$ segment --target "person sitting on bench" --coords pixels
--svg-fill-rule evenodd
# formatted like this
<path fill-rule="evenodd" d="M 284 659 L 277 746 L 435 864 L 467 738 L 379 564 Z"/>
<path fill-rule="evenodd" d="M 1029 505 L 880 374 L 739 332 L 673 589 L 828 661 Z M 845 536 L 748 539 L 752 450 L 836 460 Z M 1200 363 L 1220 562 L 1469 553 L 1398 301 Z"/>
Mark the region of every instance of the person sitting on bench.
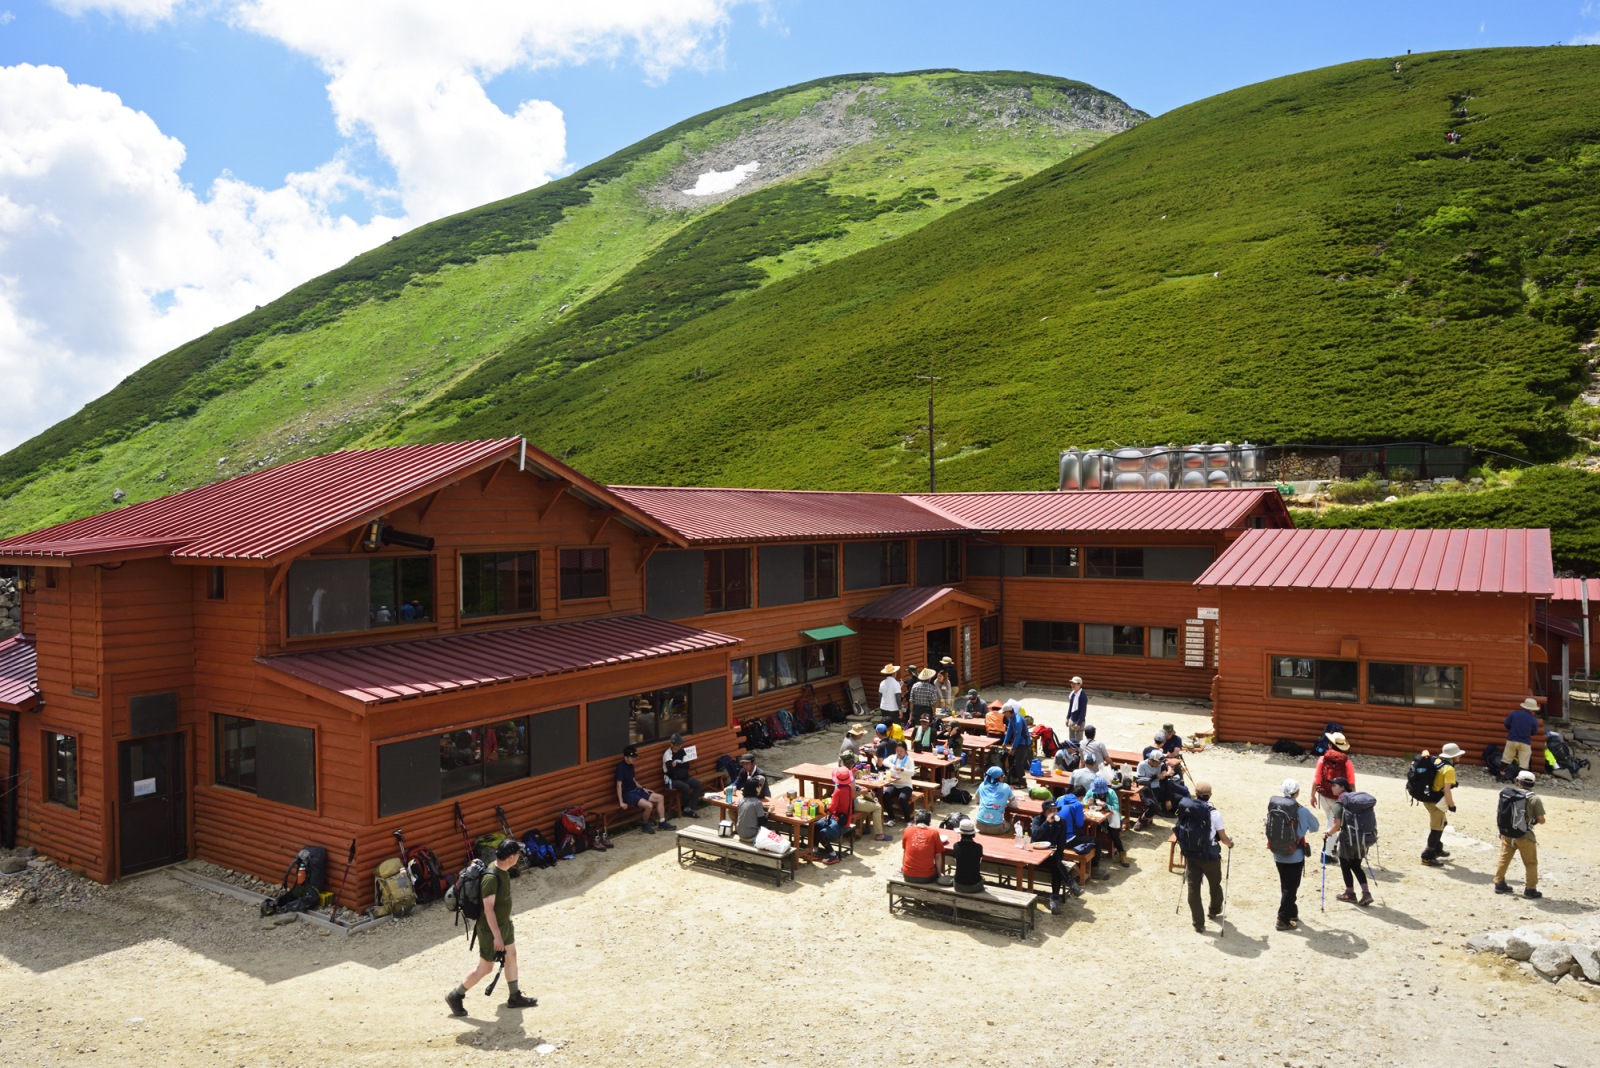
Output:
<path fill-rule="evenodd" d="M 1137 826 L 1141 830 L 1148 827 L 1157 813 L 1171 813 L 1174 802 L 1169 782 L 1171 770 L 1160 749 L 1152 746 L 1145 750 L 1144 758 L 1135 770 L 1135 779 L 1139 786 L 1143 811 Z"/>
<path fill-rule="evenodd" d="M 1005 813 L 1014 795 L 1012 788 L 1004 782 L 1004 771 L 997 766 L 986 769 L 984 781 L 978 786 L 977 832 L 987 835 L 1002 835 L 1006 832 Z"/>
<path fill-rule="evenodd" d="M 672 733 L 669 745 L 663 752 L 663 780 L 666 787 L 677 791 L 681 798 L 683 815 L 688 818 L 697 818 L 696 803 L 704 792 L 704 784 L 690 773 L 690 767 L 681 733 Z"/>
<path fill-rule="evenodd" d="M 912 784 L 915 777 L 915 768 L 905 740 L 895 743 L 895 754 L 883 763 L 888 780 L 882 792 L 885 815 L 892 818 L 897 801 L 908 824 L 913 819 Z"/>
<path fill-rule="evenodd" d="M 902 874 L 906 882 L 928 884 L 941 882 L 939 868 L 940 858 L 946 849 L 945 843 L 939 832 L 931 826 L 932 813 L 925 809 L 917 812 L 914 824 L 906 828 L 902 836 Z"/>
<path fill-rule="evenodd" d="M 767 778 L 756 762 L 755 754 L 747 752 L 740 757 L 740 771 L 735 777 L 732 784 L 736 790 L 742 792 L 746 785 L 753 781 L 757 783 L 759 791 L 758 796 L 764 799 L 770 798 L 770 790 L 767 784 Z"/>
<path fill-rule="evenodd" d="M 955 862 L 954 889 L 957 893 L 970 894 L 981 894 L 985 889 L 981 873 L 982 849 L 976 838 L 977 828 L 971 819 L 963 818 L 959 827 L 960 837 L 951 849 Z"/>
<path fill-rule="evenodd" d="M 813 831 L 814 842 L 813 859 L 825 864 L 837 864 L 840 859 L 834 840 L 852 832 L 851 826 L 854 814 L 853 772 L 846 767 L 835 768 L 832 775 L 834 787 L 827 806 L 827 818 L 832 821 L 837 833 L 831 837 L 825 833 L 820 823 Z"/>
<path fill-rule="evenodd" d="M 735 828 L 739 841 L 746 845 L 753 845 L 757 833 L 763 825 L 767 814 L 766 807 L 761 797 L 762 783 L 751 781 L 743 785 L 743 795 L 736 813 Z"/>
<path fill-rule="evenodd" d="M 1069 827 L 1057 805 L 1045 804 L 1040 814 L 1033 819 L 1031 829 L 1032 849 L 1050 851 L 1050 856 L 1043 866 L 1049 871 L 1051 879 L 1051 894 L 1049 900 L 1049 910 L 1054 915 L 1060 913 L 1063 892 L 1079 897 L 1081 893 L 1074 871 L 1068 869 L 1064 862 L 1064 854 L 1071 836 Z"/>
<path fill-rule="evenodd" d="M 615 769 L 615 783 L 618 802 L 622 809 L 639 808 L 643 816 L 643 831 L 654 835 L 658 827 L 664 830 L 676 830 L 676 826 L 666 821 L 664 797 L 659 793 L 642 788 L 637 782 L 634 763 L 637 756 L 637 746 L 629 745 L 622 751 L 622 757 Z"/>
<path fill-rule="evenodd" d="M 842 767 L 853 768 L 860 759 L 860 745 L 866 731 L 857 723 L 851 726 L 846 732 L 845 736 L 841 743 L 839 754 L 839 762 Z"/>

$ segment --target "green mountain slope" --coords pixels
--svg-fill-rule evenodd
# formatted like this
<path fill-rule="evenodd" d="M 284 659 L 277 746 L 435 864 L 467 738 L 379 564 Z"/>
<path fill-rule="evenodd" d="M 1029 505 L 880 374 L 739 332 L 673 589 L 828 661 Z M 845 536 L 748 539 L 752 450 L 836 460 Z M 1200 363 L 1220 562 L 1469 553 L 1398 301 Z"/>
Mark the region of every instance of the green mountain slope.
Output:
<path fill-rule="evenodd" d="M 1547 460 L 1570 451 L 1583 354 L 1600 318 L 1593 282 L 1600 273 L 1600 111 L 1600 68 L 1587 48 L 1473 51 L 1352 63 L 1239 89 L 1170 112 L 907 236 L 787 280 L 612 359 L 508 382 L 492 368 L 464 380 L 385 437 L 475 437 L 520 430 L 602 480 L 909 490 L 925 483 L 925 388 L 916 375 L 938 374 L 940 488 L 1051 486 L 1058 447 L 1238 439 L 1283 443 L 1424 440 L 1489 447 Z"/>
<path fill-rule="evenodd" d="M 901 236 L 1097 143 L 1145 117 L 1119 100 L 1080 83 L 1031 74 L 934 72 L 848 75 L 765 94 L 685 121 L 561 181 L 415 230 L 154 361 L 80 412 L 0 458 L 0 531 L 9 533 L 109 507 L 118 491 L 131 502 L 263 466 L 407 431 L 413 411 L 470 377 L 477 382 L 536 381 L 663 334 L 763 286 Z M 759 166 L 726 195 L 691 196 L 699 176 L 752 163 Z"/>

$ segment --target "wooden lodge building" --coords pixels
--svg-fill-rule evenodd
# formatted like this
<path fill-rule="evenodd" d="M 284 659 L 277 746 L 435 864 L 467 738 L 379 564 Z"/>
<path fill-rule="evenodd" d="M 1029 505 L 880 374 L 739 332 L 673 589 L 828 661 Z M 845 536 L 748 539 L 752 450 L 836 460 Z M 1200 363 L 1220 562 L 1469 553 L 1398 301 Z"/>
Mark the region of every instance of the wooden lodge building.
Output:
<path fill-rule="evenodd" d="M 0 830 L 103 882 L 196 855 L 274 881 L 300 845 L 323 843 L 335 857 L 355 838 L 357 867 L 342 896 L 365 905 L 376 864 L 394 853 L 393 830 L 452 859 L 460 852 L 451 812 L 459 802 L 473 836 L 496 828 L 499 805 L 517 830 L 550 824 L 573 802 L 616 813 L 612 771 L 624 745 L 638 743 L 641 782 L 659 784 L 661 748 L 674 730 L 698 747 L 700 771 L 739 748 L 738 722 L 791 705 L 808 683 L 822 699 L 846 700 L 846 681 L 861 676 L 873 705 L 881 665 L 954 661 L 960 688 L 1017 680 L 1056 686 L 1079 674 L 1094 688 L 1217 700 L 1217 725 L 1224 739 L 1311 735 L 1329 718 L 1344 722 L 1362 750 L 1396 752 L 1408 745 L 1489 738 L 1529 683 L 1529 620 L 1551 583 L 1547 532 L 1493 532 L 1525 553 L 1522 586 L 1457 592 L 1317 587 L 1328 608 L 1304 609 L 1299 586 L 1257 588 L 1227 562 L 1298 532 L 1274 489 L 918 494 L 604 487 L 514 437 L 499 441 L 409 446 L 322 455 L 1 541 L 0 562 L 22 568 L 23 633 L 0 645 L 0 769 L 9 785 Z M 1452 667 L 1459 703 L 1442 719 L 1420 714 L 1416 678 L 1402 718 L 1386 691 L 1365 691 L 1388 661 Z M 1319 688 L 1324 659 L 1358 663 L 1353 693 L 1279 685 L 1279 658 L 1309 661 Z M 1385 596 L 1372 612 L 1333 611 L 1334 601 Z"/>

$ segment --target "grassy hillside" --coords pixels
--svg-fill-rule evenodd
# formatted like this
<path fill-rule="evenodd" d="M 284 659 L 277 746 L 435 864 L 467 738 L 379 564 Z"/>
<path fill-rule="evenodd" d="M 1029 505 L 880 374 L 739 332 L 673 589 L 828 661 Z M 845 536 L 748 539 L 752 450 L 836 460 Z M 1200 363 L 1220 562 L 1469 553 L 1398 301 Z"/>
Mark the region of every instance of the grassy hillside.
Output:
<path fill-rule="evenodd" d="M 129 503 L 258 467 L 407 431 L 411 413 L 471 374 L 486 382 L 547 374 L 651 339 L 768 283 L 893 239 L 1089 147 L 1143 116 L 1120 101 L 1074 81 L 1017 73 L 922 72 L 906 75 L 849 75 L 769 93 L 687 120 L 557 183 L 417 229 L 156 360 L 71 418 L 0 458 L 0 531 L 9 533 L 109 507 L 119 489 Z M 730 198 L 683 196 L 698 174 L 753 160 L 763 167 Z"/>
<path fill-rule="evenodd" d="M 1571 405 L 1600 312 L 1591 282 L 1600 276 L 1600 111 L 1600 67 L 1586 48 L 1465 52 L 1357 62 L 1239 89 L 1168 113 L 907 236 L 782 282 L 614 358 L 508 382 L 493 369 L 467 378 L 387 437 L 470 437 L 520 431 L 603 480 L 909 490 L 925 482 L 925 388 L 914 376 L 937 373 L 941 488 L 1048 487 L 1059 446 L 1234 439 L 1320 443 L 1416 440 L 1476 445 L 1549 460 L 1573 448 Z"/>

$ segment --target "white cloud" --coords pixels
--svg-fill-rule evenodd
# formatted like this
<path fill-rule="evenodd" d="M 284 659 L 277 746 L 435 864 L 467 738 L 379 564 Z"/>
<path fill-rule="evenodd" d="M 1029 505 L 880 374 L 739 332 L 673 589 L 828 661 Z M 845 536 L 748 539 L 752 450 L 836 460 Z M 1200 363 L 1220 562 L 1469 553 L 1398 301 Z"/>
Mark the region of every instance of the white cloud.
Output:
<path fill-rule="evenodd" d="M 1575 36 L 1568 43 L 1572 45 L 1595 45 L 1600 44 L 1600 30 L 1589 34 Z"/>
<path fill-rule="evenodd" d="M 393 167 L 396 188 L 380 188 L 340 157 L 267 190 L 221 175 L 201 194 L 178 178 L 185 147 L 109 91 L 72 83 L 59 67 L 0 67 L 0 374 L 10 387 L 9 417 L 0 423 L 0 452 L 46 428 L 150 359 L 273 298 L 403 229 L 537 186 L 567 170 L 563 113 L 549 101 L 527 100 L 508 115 L 489 98 L 484 86 L 499 74 L 594 62 L 630 64 L 656 83 L 678 68 L 720 63 L 729 10 L 742 0 L 590 0 L 575 4 L 498 0 L 452 4 L 424 0 L 52 0 L 73 15 L 94 12 L 152 25 L 180 11 L 217 14 L 312 58 L 328 76 L 328 98 L 340 132 L 351 142 L 370 143 Z M 362 225 L 337 210 L 346 196 L 359 196 L 385 213 Z"/>

